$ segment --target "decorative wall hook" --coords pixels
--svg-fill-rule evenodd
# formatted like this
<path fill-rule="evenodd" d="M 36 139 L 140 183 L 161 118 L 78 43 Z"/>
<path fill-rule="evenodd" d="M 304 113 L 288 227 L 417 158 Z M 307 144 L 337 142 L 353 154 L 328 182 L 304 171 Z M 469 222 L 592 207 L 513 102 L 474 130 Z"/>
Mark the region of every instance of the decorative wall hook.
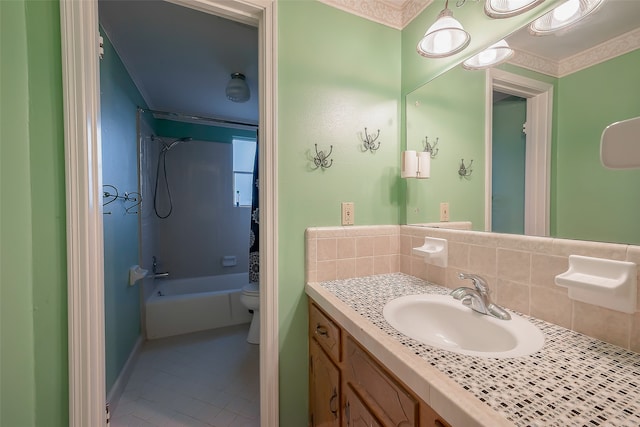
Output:
<path fill-rule="evenodd" d="M 472 170 L 471 168 L 473 161 L 472 159 L 469 164 L 465 166 L 464 161 L 462 158 L 461 163 L 458 172 L 460 176 L 464 177 L 468 177 L 472 174 Z"/>
<path fill-rule="evenodd" d="M 368 134 L 366 126 L 364 129 L 364 138 L 361 133 L 361 138 L 363 141 L 363 152 L 369 151 L 373 152 L 377 150 L 380 146 L 380 142 L 377 143 L 377 146 L 375 143 L 379 136 L 380 132 L 379 128 L 375 136 Z"/>
<path fill-rule="evenodd" d="M 326 169 L 332 166 L 333 159 L 329 159 L 332 152 L 332 145 L 330 146 L 330 150 L 326 155 L 323 150 L 318 151 L 316 143 L 315 145 L 316 156 L 313 159 L 315 166 L 314 170 L 318 168 Z"/>
<path fill-rule="evenodd" d="M 112 203 L 118 199 L 122 199 L 124 204 L 131 202 L 135 203 L 129 206 L 124 206 L 125 212 L 127 214 L 137 214 L 138 210 L 132 211 L 141 204 L 142 200 L 140 193 L 136 192 L 126 193 L 125 192 L 123 196 L 119 195 L 118 189 L 114 185 L 103 184 L 103 198 L 104 200 L 103 207 Z M 109 215 L 113 212 L 104 212 L 103 210 L 103 214 Z"/>
<path fill-rule="evenodd" d="M 428 136 L 425 137 L 424 146 L 424 150 L 422 151 L 429 152 L 432 159 L 436 157 L 438 153 L 439 149 L 436 148 L 437 144 L 438 144 L 439 138 L 436 138 L 436 139 L 432 146 L 428 141 Z"/>

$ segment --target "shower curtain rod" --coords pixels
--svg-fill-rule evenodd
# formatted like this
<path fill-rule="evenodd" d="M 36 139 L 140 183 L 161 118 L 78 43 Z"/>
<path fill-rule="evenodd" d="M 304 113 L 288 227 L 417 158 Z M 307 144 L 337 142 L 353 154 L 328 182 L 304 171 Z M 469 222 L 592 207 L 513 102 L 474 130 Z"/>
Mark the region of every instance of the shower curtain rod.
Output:
<path fill-rule="evenodd" d="M 211 123 L 229 126 L 237 126 L 248 127 L 258 129 L 259 126 L 256 124 L 245 122 L 235 121 L 215 118 L 191 115 L 182 113 L 171 112 L 156 110 L 147 109 L 138 107 L 138 111 L 143 112 L 154 114 L 158 114 L 168 116 L 175 119 L 190 120 L 210 122 Z"/>

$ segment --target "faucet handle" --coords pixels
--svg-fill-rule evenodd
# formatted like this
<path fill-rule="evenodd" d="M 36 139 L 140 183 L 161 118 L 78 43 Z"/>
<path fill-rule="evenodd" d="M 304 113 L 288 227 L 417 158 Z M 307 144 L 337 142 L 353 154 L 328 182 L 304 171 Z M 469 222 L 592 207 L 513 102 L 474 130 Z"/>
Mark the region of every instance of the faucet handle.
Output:
<path fill-rule="evenodd" d="M 473 284 L 477 291 L 483 295 L 488 295 L 490 291 L 487 283 L 485 279 L 478 275 L 474 274 L 469 274 L 461 273 L 457 276 L 461 279 L 467 279 L 471 280 Z"/>

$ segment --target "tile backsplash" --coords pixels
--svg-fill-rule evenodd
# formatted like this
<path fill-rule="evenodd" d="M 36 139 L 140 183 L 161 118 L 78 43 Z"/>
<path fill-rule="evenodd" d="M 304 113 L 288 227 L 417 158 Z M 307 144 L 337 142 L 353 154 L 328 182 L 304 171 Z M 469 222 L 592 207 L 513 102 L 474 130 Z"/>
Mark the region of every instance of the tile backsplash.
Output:
<path fill-rule="evenodd" d="M 529 315 L 640 353 L 640 312 L 629 314 L 568 299 L 567 289 L 555 285 L 554 277 L 568 269 L 568 256 L 572 254 L 634 262 L 640 266 L 640 246 L 561 239 L 412 226 L 385 225 L 380 226 L 332 227 L 309 228 L 306 232 L 306 281 L 317 282 L 396 272 L 402 272 L 452 289 L 466 284 L 456 276 L 461 272 L 481 274 L 489 282 L 493 299 L 499 304 L 521 313 Z M 448 268 L 443 268 L 424 263 L 423 257 L 411 255 L 411 249 L 422 245 L 426 236 L 448 239 Z M 640 292 L 638 292 L 638 307 L 640 307 Z"/>

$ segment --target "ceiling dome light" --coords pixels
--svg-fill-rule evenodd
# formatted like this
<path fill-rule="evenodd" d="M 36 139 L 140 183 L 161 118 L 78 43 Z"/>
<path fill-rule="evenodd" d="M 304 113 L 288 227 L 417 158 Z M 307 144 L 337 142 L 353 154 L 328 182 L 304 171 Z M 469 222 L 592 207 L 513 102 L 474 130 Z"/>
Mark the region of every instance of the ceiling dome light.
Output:
<path fill-rule="evenodd" d="M 501 18 L 508 18 L 525 12 L 541 4 L 545 0 L 486 0 L 485 5 L 485 14 L 492 18 L 500 19 Z"/>
<path fill-rule="evenodd" d="M 446 1 L 445 8 L 440 13 L 434 24 L 431 25 L 417 45 L 417 52 L 421 55 L 428 58 L 440 58 L 449 56 L 459 52 L 468 46 L 470 39 L 470 35 L 464 30 L 462 26 L 453 16 L 452 11 L 448 9 L 448 0 Z"/>
<path fill-rule="evenodd" d="M 535 35 L 547 35 L 566 28 L 570 27 L 596 10 L 603 2 L 603 0 L 569 0 L 532 22 L 530 26 L 530 32 Z"/>
<path fill-rule="evenodd" d="M 475 70 L 485 69 L 499 64 L 508 60 L 512 56 L 514 52 L 509 46 L 507 42 L 503 39 L 463 62 L 462 66 L 466 69 Z"/>
<path fill-rule="evenodd" d="M 226 95 L 228 99 L 234 102 L 242 103 L 248 101 L 250 97 L 250 91 L 245 79 L 245 76 L 241 73 L 231 73 L 231 79 L 226 87 Z"/>

